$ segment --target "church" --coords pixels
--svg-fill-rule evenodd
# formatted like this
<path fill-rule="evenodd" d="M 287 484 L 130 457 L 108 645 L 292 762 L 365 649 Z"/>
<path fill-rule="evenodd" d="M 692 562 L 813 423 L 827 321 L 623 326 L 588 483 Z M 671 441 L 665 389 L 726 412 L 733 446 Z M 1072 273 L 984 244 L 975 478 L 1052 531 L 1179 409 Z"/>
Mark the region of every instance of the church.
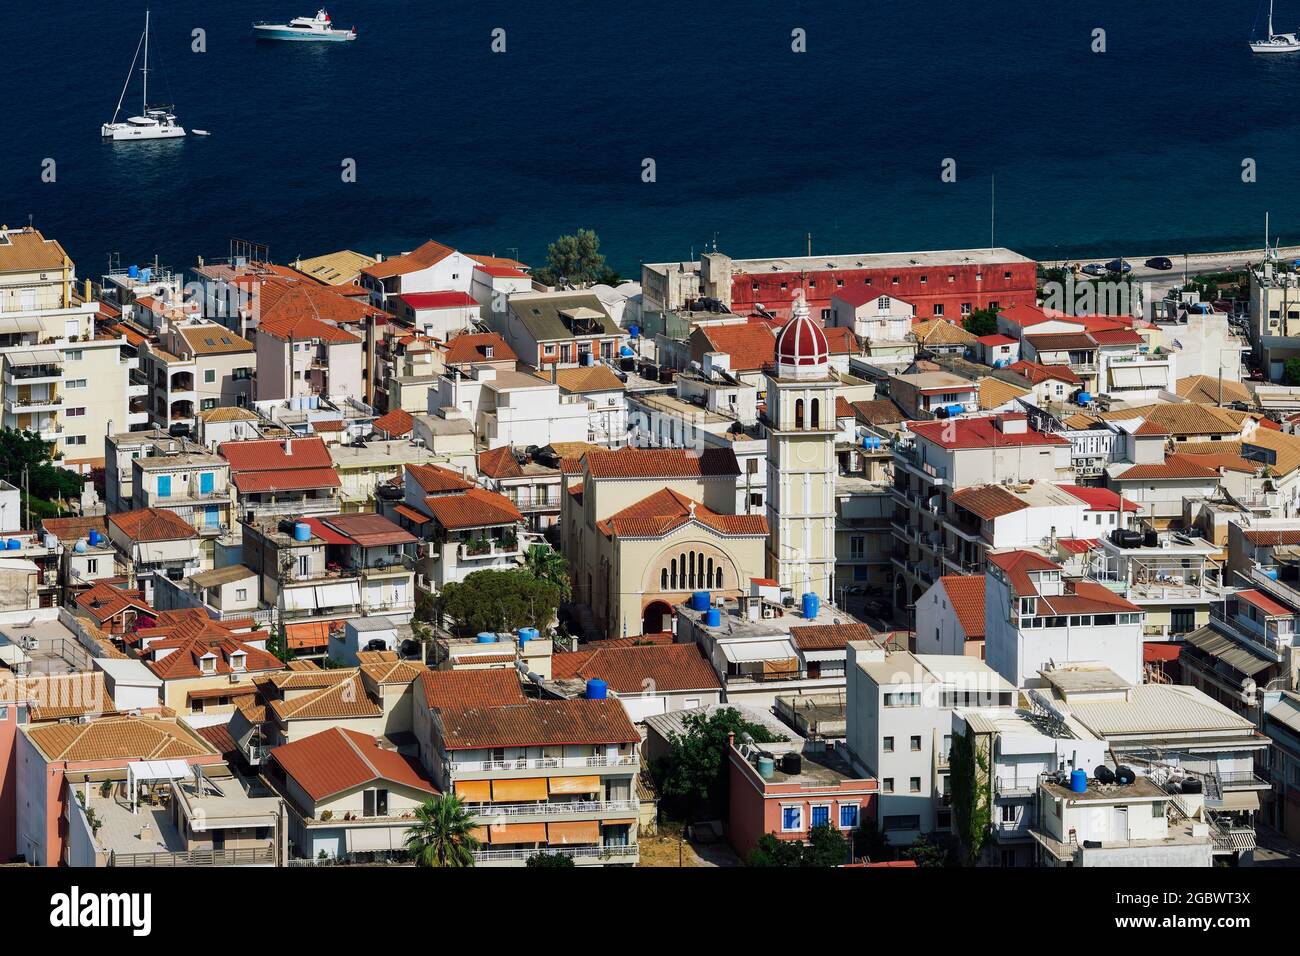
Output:
<path fill-rule="evenodd" d="M 828 341 L 820 325 L 810 318 L 806 302 L 800 298 L 777 340 L 775 365 L 765 371 L 768 439 L 767 516 L 735 513 L 740 469 L 730 449 L 638 448 L 587 452 L 562 503 L 561 521 L 564 526 L 576 602 L 591 606 L 590 626 L 612 638 L 659 634 L 671 630 L 672 607 L 700 590 L 725 599 L 749 593 L 752 579 L 774 579 L 796 597 L 810 591 L 831 602 L 835 561 L 835 398 L 838 381 L 831 371 Z"/>

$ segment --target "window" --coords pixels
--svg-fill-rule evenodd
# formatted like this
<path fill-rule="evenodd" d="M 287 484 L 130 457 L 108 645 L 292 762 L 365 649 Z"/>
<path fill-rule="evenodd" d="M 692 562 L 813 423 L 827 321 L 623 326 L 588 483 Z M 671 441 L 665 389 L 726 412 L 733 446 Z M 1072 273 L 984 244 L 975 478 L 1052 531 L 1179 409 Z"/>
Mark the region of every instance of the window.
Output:
<path fill-rule="evenodd" d="M 803 832 L 803 808 L 800 806 L 784 806 L 782 809 L 782 830 L 788 832 Z"/>
<path fill-rule="evenodd" d="M 882 751 L 886 753 L 892 753 L 894 750 L 894 738 L 891 736 L 885 736 L 882 741 Z"/>
<path fill-rule="evenodd" d="M 204 369 L 204 382 L 210 384 L 216 382 L 216 371 L 213 369 Z"/>
<path fill-rule="evenodd" d="M 217 398 L 206 398 L 201 401 L 201 410 L 210 410 L 217 407 Z"/>
<path fill-rule="evenodd" d="M 839 824 L 841 829 L 855 829 L 859 826 L 860 812 L 860 806 L 852 804 L 841 804 L 839 808 Z"/>
<path fill-rule="evenodd" d="M 65 445 L 71 446 L 76 445 L 85 445 L 87 442 L 87 436 L 83 435 L 76 436 L 69 436 L 65 438 Z"/>
<path fill-rule="evenodd" d="M 98 558 L 91 558 L 86 561 L 87 573 L 90 575 L 94 575 L 98 573 Z"/>
<path fill-rule="evenodd" d="M 1003 804 L 1000 809 L 1000 819 L 1003 824 L 1013 825 L 1017 822 L 1018 816 L 1018 809 L 1016 805 L 1012 804 Z"/>
<path fill-rule="evenodd" d="M 912 793 L 917 793 L 921 792 L 921 777 L 911 777 L 909 780 L 909 791 Z"/>
<path fill-rule="evenodd" d="M 919 752 L 921 749 L 921 739 L 920 735 L 912 735 L 910 738 L 910 749 L 914 752 Z"/>
<path fill-rule="evenodd" d="M 240 588 L 236 590 L 236 600 L 241 601 L 247 600 L 248 593 L 246 588 Z"/>
<path fill-rule="evenodd" d="M 810 809 L 810 821 L 811 827 L 826 826 L 830 825 L 830 805 L 813 805 Z"/>
<path fill-rule="evenodd" d="M 363 817 L 380 817 L 387 816 L 388 810 L 388 790 L 383 788 L 365 790 L 363 794 Z"/>
<path fill-rule="evenodd" d="M 82 350 L 70 350 L 64 352 L 65 361 L 80 361 L 84 358 Z"/>
<path fill-rule="evenodd" d="M 933 316 L 940 317 L 944 316 L 944 304 L 935 303 L 933 307 Z"/>
<path fill-rule="evenodd" d="M 894 782 L 893 778 L 884 778 L 881 782 L 882 793 L 891 794 L 894 792 Z"/>
<path fill-rule="evenodd" d="M 1195 629 L 1195 609 L 1188 607 L 1174 607 L 1170 613 L 1170 631 L 1174 634 L 1185 634 Z"/>
<path fill-rule="evenodd" d="M 298 566 L 299 576 L 304 578 L 308 576 L 310 572 L 310 559 L 308 555 L 299 556 Z"/>
<path fill-rule="evenodd" d="M 85 388 L 87 384 L 87 379 L 72 379 L 65 382 L 65 387 L 69 389 L 74 389 Z"/>
<path fill-rule="evenodd" d="M 898 831 L 919 830 L 920 826 L 920 819 L 918 815 L 909 815 L 905 816 L 888 816 L 884 817 L 882 829 L 886 831 Z"/>
<path fill-rule="evenodd" d="M 851 559 L 858 560 L 864 558 L 865 548 L 865 538 L 862 536 L 854 536 L 850 538 L 850 551 Z"/>
<path fill-rule="evenodd" d="M 492 358 L 494 355 L 494 346 L 490 345 L 486 345 L 484 348 L 484 354 L 486 358 Z"/>
<path fill-rule="evenodd" d="M 84 417 L 87 413 L 87 409 L 83 407 L 68 408 L 65 414 L 69 417 Z"/>

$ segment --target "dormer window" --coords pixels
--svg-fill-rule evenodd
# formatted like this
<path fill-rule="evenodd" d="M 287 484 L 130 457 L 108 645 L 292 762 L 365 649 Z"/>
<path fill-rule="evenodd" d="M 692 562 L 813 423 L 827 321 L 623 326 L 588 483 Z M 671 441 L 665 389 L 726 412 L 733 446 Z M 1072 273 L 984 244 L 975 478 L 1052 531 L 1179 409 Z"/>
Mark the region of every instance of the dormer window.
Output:
<path fill-rule="evenodd" d="M 216 672 L 216 661 L 215 656 L 208 654 L 199 659 L 200 669 L 203 674 L 211 674 Z"/>
<path fill-rule="evenodd" d="M 492 358 L 494 354 L 494 347 L 490 345 L 486 345 L 484 351 L 485 357 Z"/>
<path fill-rule="evenodd" d="M 230 654 L 230 666 L 233 671 L 245 671 L 247 656 L 245 652 L 240 651 Z"/>

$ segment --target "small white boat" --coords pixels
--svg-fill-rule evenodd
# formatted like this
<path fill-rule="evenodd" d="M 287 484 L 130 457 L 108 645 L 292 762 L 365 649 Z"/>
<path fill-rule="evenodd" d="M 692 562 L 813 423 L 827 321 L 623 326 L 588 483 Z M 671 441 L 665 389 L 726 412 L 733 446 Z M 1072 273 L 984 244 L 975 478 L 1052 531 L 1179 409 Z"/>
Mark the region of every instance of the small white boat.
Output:
<path fill-rule="evenodd" d="M 1267 24 L 1267 38 L 1250 42 L 1251 51 L 1258 54 L 1279 53 L 1287 53 L 1300 51 L 1300 40 L 1295 33 L 1274 33 L 1273 24 L 1273 0 L 1269 0 L 1269 8 Z"/>
<path fill-rule="evenodd" d="M 357 35 L 355 27 L 346 30 L 336 29 L 333 25 L 329 15 L 324 9 L 319 9 L 315 17 L 298 17 L 285 24 L 257 23 L 253 25 L 255 36 L 262 39 L 277 40 L 331 42 L 343 42 L 355 40 Z"/>
<path fill-rule="evenodd" d="M 200 136 L 206 136 L 210 135 L 209 131 L 205 130 L 193 129 L 191 131 L 193 135 Z"/>
<path fill-rule="evenodd" d="M 177 122 L 170 106 L 148 106 L 148 59 L 149 13 L 147 10 L 145 28 L 133 59 L 123 90 L 111 121 L 101 126 L 101 137 L 115 141 L 127 141 L 169 139 L 184 137 L 187 133 Z M 143 79 L 142 110 L 139 115 L 129 117 L 123 122 L 117 121 L 142 47 L 144 52 L 142 75 Z"/>

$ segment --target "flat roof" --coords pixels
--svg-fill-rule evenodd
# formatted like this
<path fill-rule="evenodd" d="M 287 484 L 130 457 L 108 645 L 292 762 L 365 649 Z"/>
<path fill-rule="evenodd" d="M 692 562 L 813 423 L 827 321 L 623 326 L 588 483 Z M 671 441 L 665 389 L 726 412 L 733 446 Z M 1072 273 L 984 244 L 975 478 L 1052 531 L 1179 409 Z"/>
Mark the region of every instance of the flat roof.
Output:
<path fill-rule="evenodd" d="M 865 269 L 902 268 L 1012 263 L 1034 263 L 1031 259 L 1004 247 L 966 249 L 876 253 L 755 259 L 732 259 L 731 267 L 744 272 L 816 271 Z M 644 268 L 663 273 L 672 268 L 699 269 L 699 262 L 682 262 L 644 263 Z"/>

